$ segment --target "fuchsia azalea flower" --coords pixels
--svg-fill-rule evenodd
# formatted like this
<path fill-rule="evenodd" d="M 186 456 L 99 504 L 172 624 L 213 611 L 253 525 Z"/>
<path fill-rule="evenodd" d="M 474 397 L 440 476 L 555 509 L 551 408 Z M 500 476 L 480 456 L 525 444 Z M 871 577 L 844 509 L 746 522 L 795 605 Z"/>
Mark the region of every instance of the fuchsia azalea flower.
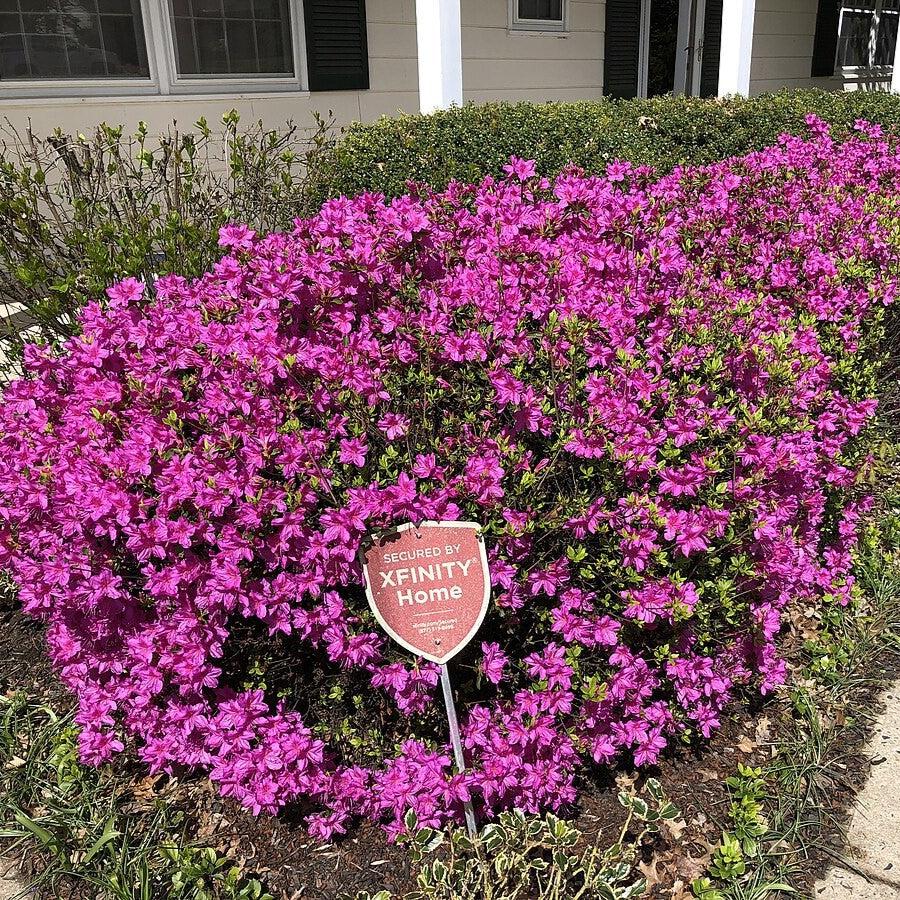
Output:
<path fill-rule="evenodd" d="M 202 279 L 123 280 L 81 313 L 81 333 L 57 350 L 27 347 L 25 377 L 6 387 L 0 407 L 0 565 L 13 574 L 25 612 L 45 623 L 52 660 L 77 701 L 82 759 L 96 765 L 129 748 L 153 771 L 199 770 L 253 813 L 273 813 L 296 800 L 313 809 L 309 832 L 324 841 L 365 816 L 399 835 L 407 809 L 435 828 L 459 817 L 468 798 L 483 819 L 505 808 L 559 809 L 575 800 L 578 768 L 629 759 L 650 765 L 687 730 L 709 736 L 738 691 L 771 692 L 787 677 L 777 641 L 789 603 L 817 606 L 854 602 L 853 555 L 868 505 L 855 486 L 868 458 L 864 433 L 875 411 L 869 366 L 855 366 L 868 317 L 900 291 L 900 248 L 892 232 L 900 189 L 900 158 L 894 138 L 864 122 L 841 144 L 813 117 L 809 137 L 784 136 L 774 147 L 710 166 L 662 175 L 614 161 L 602 177 L 567 170 L 550 183 L 529 160 L 511 159 L 504 177 L 386 200 L 376 195 L 334 199 L 288 234 L 261 236 L 239 223 L 220 229 L 227 255 Z M 433 744 L 439 672 L 375 632 L 362 585 L 358 551 L 369 533 L 424 519 L 473 520 L 483 524 L 494 598 L 476 649 L 461 653 L 458 703 L 468 768 L 457 774 L 448 747 Z M 344 741 L 336 720 L 359 730 L 363 753 Z M 274 683 L 282 671 L 307 682 Z"/>
<path fill-rule="evenodd" d="M 391 440 L 404 436 L 407 432 L 409 428 L 409 419 L 401 414 L 393 413 L 387 413 L 378 420 L 378 427 L 390 441 Z"/>
<path fill-rule="evenodd" d="M 523 159 L 513 156 L 508 164 L 503 167 L 504 172 L 512 178 L 524 181 L 532 177 L 536 174 L 536 167 L 533 161 Z"/>
<path fill-rule="evenodd" d="M 358 467 L 364 466 L 366 461 L 366 455 L 368 451 L 368 447 L 364 438 L 342 439 L 340 443 L 339 462 L 346 464 L 351 464 Z"/>
<path fill-rule="evenodd" d="M 252 249 L 256 235 L 256 232 L 251 229 L 247 226 L 242 224 L 231 224 L 219 228 L 219 238 L 218 242 L 220 246 L 237 251 L 248 251 Z"/>
<path fill-rule="evenodd" d="M 496 685 L 500 684 L 504 680 L 505 674 L 505 670 L 509 662 L 507 655 L 502 651 L 499 644 L 495 642 L 481 643 L 481 648 L 484 655 L 482 661 L 482 669 L 487 680 Z"/>
<path fill-rule="evenodd" d="M 122 303 L 126 305 L 134 303 L 140 300 L 143 296 L 147 286 L 142 282 L 132 277 L 128 277 L 107 289 L 106 294 L 113 303 Z"/>

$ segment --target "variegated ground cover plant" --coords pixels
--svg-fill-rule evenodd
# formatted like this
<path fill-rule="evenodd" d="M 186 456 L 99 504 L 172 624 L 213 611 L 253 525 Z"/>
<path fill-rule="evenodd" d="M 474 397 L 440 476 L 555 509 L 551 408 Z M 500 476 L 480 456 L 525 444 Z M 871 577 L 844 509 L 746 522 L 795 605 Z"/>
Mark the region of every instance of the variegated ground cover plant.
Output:
<path fill-rule="evenodd" d="M 776 642 L 789 604 L 845 604 L 853 594 L 852 555 L 865 499 L 866 425 L 875 412 L 873 345 L 882 312 L 898 292 L 900 161 L 895 140 L 861 121 L 855 136 L 839 144 L 811 117 L 808 136 L 706 168 L 677 169 L 667 176 L 615 162 L 602 178 L 569 171 L 548 182 L 526 161 L 513 158 L 503 179 L 410 194 L 388 203 L 374 195 L 330 201 L 290 233 L 261 236 L 241 224 L 221 229 L 225 257 L 201 279 L 123 280 L 82 312 L 80 333 L 59 351 L 29 347 L 26 377 L 7 387 L 0 409 L 0 564 L 12 570 L 26 611 L 47 623 L 50 654 L 78 701 L 82 759 L 99 764 L 130 745 L 153 771 L 204 770 L 223 793 L 259 813 L 299 801 L 313 833 L 325 839 L 366 816 L 398 835 L 411 808 L 420 826 L 441 827 L 471 796 L 482 819 L 505 809 L 558 810 L 576 799 L 579 771 L 625 758 L 646 766 L 679 741 L 711 733 L 738 691 L 772 692 L 787 676 Z M 367 612 L 356 551 L 366 533 L 405 521 L 460 518 L 482 522 L 489 550 L 494 599 L 474 660 L 481 678 L 461 682 L 462 729 L 469 770 L 455 774 L 435 704 L 438 670 L 391 647 Z M 259 633 L 296 653 L 288 666 L 340 676 L 326 697 L 318 679 L 285 691 L 234 670 Z M 381 740 L 368 756 L 329 736 L 328 717 L 344 702 L 340 679 L 368 686 L 357 699 Z"/>

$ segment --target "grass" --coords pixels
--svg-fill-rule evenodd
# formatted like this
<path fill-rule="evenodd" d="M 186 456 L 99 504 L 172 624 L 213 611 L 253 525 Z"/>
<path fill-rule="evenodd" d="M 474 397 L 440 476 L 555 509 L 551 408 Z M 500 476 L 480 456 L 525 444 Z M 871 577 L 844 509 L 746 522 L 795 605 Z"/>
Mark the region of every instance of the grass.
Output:
<path fill-rule="evenodd" d="M 155 900 L 160 897 L 187 900 L 272 900 L 256 879 L 248 878 L 214 849 L 197 842 L 190 819 L 179 804 L 169 803 L 175 784 L 157 786 L 151 778 L 136 779 L 134 771 L 83 767 L 77 763 L 76 729 L 69 715 L 61 716 L 21 691 L 0 698 L 0 823 L 0 835 L 8 857 L 39 852 L 39 873 L 33 883 L 40 897 L 80 896 L 116 900 Z"/>

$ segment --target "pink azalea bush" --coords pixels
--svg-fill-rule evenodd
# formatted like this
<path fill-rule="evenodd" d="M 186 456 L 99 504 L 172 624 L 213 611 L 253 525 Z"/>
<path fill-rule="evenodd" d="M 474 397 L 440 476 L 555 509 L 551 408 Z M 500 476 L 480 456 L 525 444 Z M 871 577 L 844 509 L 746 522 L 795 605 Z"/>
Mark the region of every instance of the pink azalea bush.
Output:
<path fill-rule="evenodd" d="M 397 833 L 410 807 L 423 825 L 441 825 L 471 797 L 482 818 L 504 808 L 557 809 L 575 800 L 579 768 L 621 759 L 652 765 L 672 743 L 713 732 L 737 690 L 772 691 L 787 675 L 776 642 L 789 604 L 846 604 L 853 594 L 852 553 L 865 500 L 853 489 L 867 458 L 863 431 L 875 411 L 870 334 L 898 290 L 900 159 L 893 141 L 865 123 L 842 145 L 812 118 L 809 134 L 743 158 L 662 176 L 618 162 L 601 178 L 570 171 L 548 183 L 526 161 L 512 160 L 506 178 L 383 202 L 378 195 L 332 201 L 289 233 L 262 237 L 239 225 L 221 230 L 226 257 L 199 281 L 167 275 L 151 286 L 126 278 L 82 314 L 82 334 L 59 351 L 30 347 L 25 378 L 7 388 L 0 410 L 0 563 L 14 574 L 26 612 L 46 622 L 52 658 L 77 699 L 82 759 L 98 764 L 131 745 L 153 771 L 201 770 L 254 813 L 300 802 L 314 834 L 327 838 L 363 815 Z M 469 770 L 453 772 L 433 665 L 412 659 L 378 631 L 365 603 L 357 552 L 364 535 L 399 522 L 459 518 L 482 522 L 489 549 L 494 602 L 480 636 L 454 665 Z M 344 740 L 336 715 L 351 719 L 354 690 L 372 743 Z M 287 691 L 273 673 L 294 669 L 300 679 Z"/>

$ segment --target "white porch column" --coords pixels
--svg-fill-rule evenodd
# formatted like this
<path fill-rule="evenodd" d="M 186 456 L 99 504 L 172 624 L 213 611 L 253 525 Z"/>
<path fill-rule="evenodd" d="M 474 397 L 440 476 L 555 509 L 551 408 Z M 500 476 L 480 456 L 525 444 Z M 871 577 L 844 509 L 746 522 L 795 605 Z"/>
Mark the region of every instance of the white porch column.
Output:
<path fill-rule="evenodd" d="M 750 77 L 755 9 L 755 0 L 723 0 L 723 10 L 718 91 L 718 96 L 736 95 L 749 96 Z"/>
<path fill-rule="evenodd" d="M 416 0 L 416 18 L 420 112 L 427 113 L 457 105 L 462 105 L 462 76 L 460 0 Z"/>

